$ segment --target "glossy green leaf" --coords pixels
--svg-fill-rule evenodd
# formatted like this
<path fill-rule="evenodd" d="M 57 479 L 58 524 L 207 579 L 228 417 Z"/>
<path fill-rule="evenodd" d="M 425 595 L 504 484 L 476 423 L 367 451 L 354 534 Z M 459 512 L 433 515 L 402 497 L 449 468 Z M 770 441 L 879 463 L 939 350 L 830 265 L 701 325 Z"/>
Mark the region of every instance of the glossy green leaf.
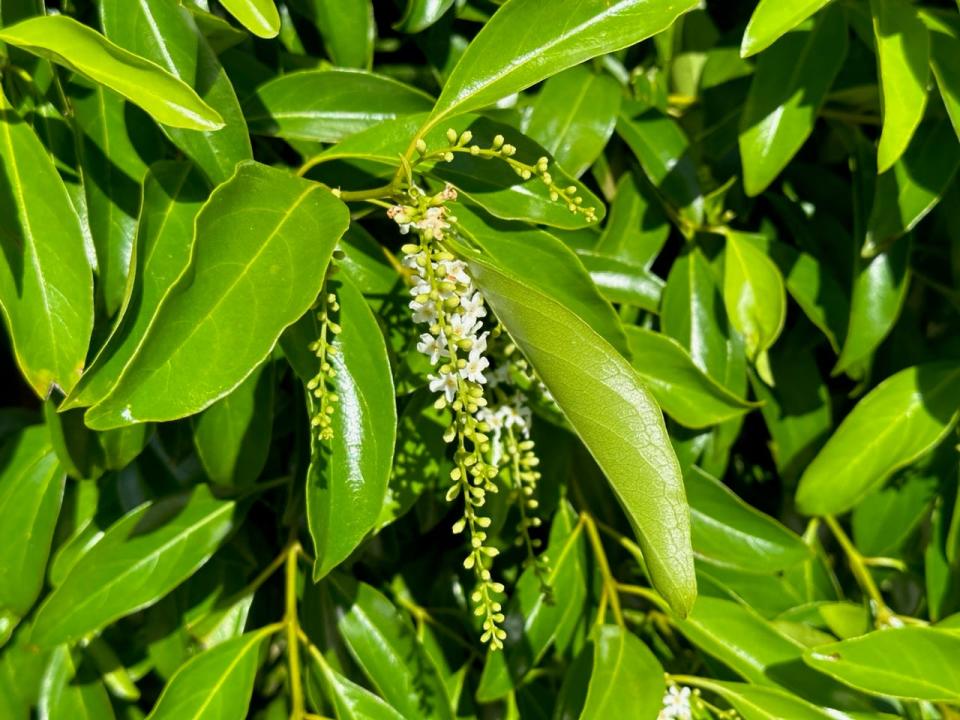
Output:
<path fill-rule="evenodd" d="M 634 153 L 647 177 L 669 203 L 679 210 L 684 218 L 698 224 L 703 218 L 704 200 L 694 161 L 690 155 L 690 142 L 675 120 L 657 110 L 641 104 L 625 104 L 617 123 L 616 130 Z"/>
<path fill-rule="evenodd" d="M 5 96 L 0 91 L 0 213 L 4 218 L 5 231 L 0 236 L 0 304 L 17 364 L 33 390 L 42 398 L 46 398 L 54 385 L 68 393 L 77 382 L 83 368 L 93 324 L 93 281 L 85 250 L 81 226 L 64 185 L 42 144 L 32 130 L 17 115 Z"/>
<path fill-rule="evenodd" d="M 477 690 L 477 701 L 490 702 L 502 698 L 515 688 L 531 669 L 539 663 L 550 648 L 570 634 L 570 627 L 577 623 L 586 603 L 590 579 L 586 541 L 577 522 L 576 513 L 568 503 L 562 503 L 551 523 L 549 542 L 544 552 L 548 563 L 547 580 L 552 590 L 550 598 L 543 593 L 540 581 L 533 568 L 526 569 L 517 584 L 506 611 L 508 632 L 503 652 L 489 652 Z"/>
<path fill-rule="evenodd" d="M 594 284 L 609 302 L 635 306 L 652 313 L 658 312 L 661 301 L 664 283 L 657 275 L 642 266 L 589 251 L 578 251 L 577 256 L 589 273 Z"/>
<path fill-rule="evenodd" d="M 413 626 L 380 592 L 368 585 L 334 575 L 331 579 L 334 597 L 339 609 L 338 628 L 353 657 L 378 693 L 404 717 L 453 719 L 453 712 L 441 680 L 416 638 Z"/>
<path fill-rule="evenodd" d="M 910 464 L 942 440 L 960 415 L 960 368 L 956 363 L 941 362 L 911 367 L 892 375 L 877 386 L 857 404 L 809 466 L 801 479 L 796 498 L 798 510 L 811 515 L 836 514 L 848 510 L 869 491 L 877 487 L 896 470 Z"/>
<path fill-rule="evenodd" d="M 548 150 L 559 163 L 575 176 L 580 176 L 599 156 L 614 130 L 621 103 L 622 87 L 610 74 L 592 71 L 587 65 L 578 65 L 548 79 L 538 95 L 525 128 L 527 135 Z"/>
<path fill-rule="evenodd" d="M 755 359 L 772 345 L 782 330 L 786 316 L 786 297 L 783 277 L 775 264 L 747 233 L 729 232 L 726 236 L 725 266 L 723 288 L 724 303 L 733 326 L 744 336 L 748 357 Z"/>
<path fill-rule="evenodd" d="M 885 249 L 895 240 L 913 229 L 941 199 L 960 167 L 960 143 L 952 126 L 947 117 L 923 123 L 913 141 L 891 169 L 878 177 L 872 209 L 867 228 L 864 253 L 872 256 Z"/>
<path fill-rule="evenodd" d="M 220 0 L 220 4 L 242 25 L 253 34 L 262 38 L 271 38 L 276 37 L 280 30 L 280 18 L 274 0 Z"/>
<path fill-rule="evenodd" d="M 0 560 L 0 638 L 6 637 L 14 622 L 28 612 L 41 592 L 48 558 L 64 492 L 65 476 L 53 451 L 46 426 L 34 425 L 8 437 L 0 450 L 0 518 L 0 540 L 7 549 Z"/>
<path fill-rule="evenodd" d="M 322 674 L 324 691 L 333 706 L 337 720 L 404 720 L 402 716 L 381 698 L 334 670 L 324 660 L 323 664 L 316 663 L 317 657 L 311 656 Z"/>
<path fill-rule="evenodd" d="M 313 23 L 323 38 L 323 45 L 334 64 L 344 67 L 369 68 L 373 61 L 373 48 L 377 27 L 373 17 L 373 3 L 369 0 L 292 0 L 289 4 L 292 10 L 302 15 Z"/>
<path fill-rule="evenodd" d="M 100 7 L 101 21 L 107 38 L 129 51 L 154 62 L 195 90 L 202 99 L 222 117 L 225 126 L 218 130 L 186 130 L 170 127 L 162 128 L 174 144 L 193 160 L 212 182 L 218 183 L 230 178 L 238 162 L 252 158 L 252 150 L 246 127 L 234 89 L 209 44 L 200 31 L 192 14 L 178 3 L 172 3 L 165 0 L 145 0 L 131 4 L 122 0 L 104 0 Z"/>
<path fill-rule="evenodd" d="M 306 495 L 308 525 L 315 549 L 314 581 L 318 580 L 343 561 L 377 525 L 384 505 L 390 476 L 397 428 L 395 394 L 386 346 L 376 319 L 359 290 L 347 279 L 331 283 L 330 290 L 337 294 L 340 309 L 337 321 L 343 330 L 332 343 L 337 352 L 330 359 L 337 376 L 332 381 L 339 399 L 332 419 L 333 438 L 329 442 L 318 439 L 314 430 L 312 463 L 308 473 Z M 305 337 L 298 333 L 292 337 L 312 342 L 320 335 L 315 332 Z M 308 322 L 305 327 L 317 329 L 316 323 Z"/>
<path fill-rule="evenodd" d="M 40 718 L 95 718 L 99 720 L 112 720 L 115 716 L 109 698 L 102 682 L 87 666 L 88 662 L 80 653 L 65 646 L 59 646 L 53 653 L 44 675 L 39 705 Z"/>
<path fill-rule="evenodd" d="M 194 219 L 207 193 L 206 184 L 191 163 L 161 161 L 151 167 L 144 181 L 136 237 L 136 243 L 130 263 L 133 269 L 116 325 L 101 349 L 74 389 L 61 406 L 61 410 L 94 404 L 106 396 L 141 345 L 145 334 L 155 317 L 161 299 L 187 266 L 192 248 Z"/>
<path fill-rule="evenodd" d="M 270 448 L 274 409 L 274 393 L 276 381 L 273 363 L 269 360 L 253 371 L 237 388 L 208 408 L 194 420 L 194 441 L 200 461 L 211 482 L 241 487 L 253 483 L 265 465 Z"/>
<path fill-rule="evenodd" d="M 929 34 L 915 7 L 905 0 L 871 0 L 870 4 L 875 37 L 883 114 L 883 126 L 878 149 L 877 170 L 882 174 L 892 167 L 906 149 L 923 116 L 926 105 L 930 50 Z"/>
<path fill-rule="evenodd" d="M 574 253 L 552 235 L 544 231 L 531 229 L 523 225 L 499 221 L 468 205 L 460 204 L 455 209 L 458 230 L 496 260 L 501 266 L 511 268 L 526 268 L 525 279 L 547 295 L 564 305 L 585 322 L 623 355 L 628 357 L 630 352 L 623 328 L 611 305 L 598 292 L 594 284 Z"/>
<path fill-rule="evenodd" d="M 887 252 L 881 253 L 868 260 L 860 261 L 857 275 L 854 280 L 848 329 L 834 373 L 846 372 L 857 376 L 857 366 L 864 362 L 890 332 L 900 313 L 909 288 L 911 275 L 909 263 L 910 247 L 908 242 L 902 241 L 893 245 Z"/>
<path fill-rule="evenodd" d="M 25 20 L 9 28 L 0 29 L 0 40 L 52 60 L 113 90 L 144 109 L 159 122 L 174 127 L 198 130 L 215 130 L 223 127 L 223 120 L 218 112 L 205 103 L 193 89 L 155 64 L 117 46 L 92 29 L 64 15 L 49 15 Z"/>
<path fill-rule="evenodd" d="M 141 186 L 150 158 L 142 156 L 144 146 L 156 145 L 160 137 L 148 116 L 132 108 L 128 110 L 124 99 L 99 85 L 74 82 L 67 86 L 76 123 L 83 136 L 77 151 L 84 168 L 84 188 L 88 221 L 97 255 L 98 292 L 108 315 L 114 315 L 123 302 L 131 265 L 141 193 Z"/>
<path fill-rule="evenodd" d="M 273 627 L 249 632 L 221 643 L 195 656 L 179 668 L 169 681 L 148 718 L 152 720 L 242 720 L 247 717 L 262 643 L 271 633 L 277 630 Z"/>
<path fill-rule="evenodd" d="M 556 402 L 603 470 L 635 529 L 653 583 L 679 615 L 686 615 L 696 596 L 689 535 L 689 520 L 678 463 L 668 440 L 659 408 L 637 374 L 619 354 L 583 321 L 560 304 L 482 255 L 471 253 L 467 258 L 474 278 L 490 306 L 550 390 Z"/>
<path fill-rule="evenodd" d="M 744 189 L 749 196 L 758 195 L 777 177 L 812 133 L 819 109 L 844 61 L 847 53 L 847 30 L 843 12 L 839 7 L 832 7 L 820 14 L 815 21 L 787 34 L 772 48 L 759 57 L 740 124 L 739 147 L 742 160 Z"/>
<path fill-rule="evenodd" d="M 581 720 L 603 720 L 617 715 L 627 709 L 636 718 L 652 718 L 663 707 L 664 683 L 661 665 L 651 651 L 634 635 L 619 626 L 605 625 L 599 628 L 593 641 L 593 663 L 585 703 L 580 716 Z"/>
<path fill-rule="evenodd" d="M 700 688 L 716 694 L 722 698 L 734 708 L 744 720 L 779 720 L 788 718 L 792 720 L 827 720 L 838 717 L 851 718 L 846 713 L 842 714 L 819 707 L 783 690 L 776 688 L 725 681 L 698 679 L 696 685 Z"/>
<path fill-rule="evenodd" d="M 787 3 L 776 0 L 760 0 L 753 12 L 744 33 L 740 49 L 740 57 L 748 57 L 766 49 L 786 33 L 793 29 L 828 3 L 831 0 L 797 0 Z"/>
<path fill-rule="evenodd" d="M 772 573 L 794 565 L 810 557 L 810 549 L 801 538 L 773 519 L 744 502 L 718 480 L 694 466 L 684 476 L 687 495 L 691 510 L 691 525 L 694 553 L 712 563 L 758 573 Z"/>
<path fill-rule="evenodd" d="M 398 30 L 408 33 L 418 33 L 422 32 L 435 23 L 445 14 L 454 3 L 454 0 L 406 0 L 406 6 L 402 17 L 395 26 Z"/>
<path fill-rule="evenodd" d="M 169 420 L 197 413 L 238 386 L 267 355 L 281 333 L 310 307 L 318 294 L 334 245 L 347 227 L 347 207 L 322 186 L 256 163 L 241 164 L 231 180 L 217 188 L 196 218 L 196 231 L 190 266 L 166 294 L 138 350 L 107 397 L 88 411 L 85 419 L 90 428 L 105 429 L 148 420 Z"/>
<path fill-rule="evenodd" d="M 954 660 L 960 653 L 960 635 L 933 628 L 919 627 L 902 627 L 878 631 L 837 643 L 820 646 L 807 651 L 803 656 L 806 663 L 848 685 L 873 694 L 916 700 L 939 701 L 953 703 L 960 701 L 960 670 Z"/>
<path fill-rule="evenodd" d="M 935 14 L 923 9 L 920 15 L 930 32 L 931 54 L 931 68 L 948 114 L 956 133 L 960 137 L 960 23 L 957 22 L 956 15 L 949 12 Z"/>
<path fill-rule="evenodd" d="M 34 618 L 31 640 L 42 647 L 51 647 L 62 642 L 71 642 L 125 615 L 150 605 L 178 585 L 205 563 L 231 530 L 236 509 L 233 502 L 217 500 L 201 485 L 191 492 L 144 504 L 124 516 L 106 530 L 102 538 L 75 563 L 61 584 L 47 597 Z"/>
<path fill-rule="evenodd" d="M 618 183 L 606 226 L 594 249 L 598 253 L 608 255 L 624 261 L 637 263 L 644 267 L 649 267 L 657 257 L 665 244 L 670 232 L 669 222 L 658 201 L 632 171 L 623 175 Z"/>
<path fill-rule="evenodd" d="M 424 130 L 435 126 L 451 115 L 468 112 L 493 103 L 503 97 L 524 89 L 560 71 L 594 57 L 633 45 L 669 27 L 679 16 L 695 7 L 696 3 L 689 0 L 665 0 L 653 6 L 643 0 L 619 0 L 613 3 L 606 0 L 560 0 L 546 5 L 538 0 L 518 0 L 504 6 L 487 22 L 468 47 L 450 75 Z"/>
<path fill-rule="evenodd" d="M 707 427 L 748 412 L 755 405 L 733 394 L 700 370 L 680 343 L 666 335 L 638 327 L 628 327 L 627 333 L 633 366 L 665 412 L 685 427 L 698 428 Z"/>
<path fill-rule="evenodd" d="M 854 509 L 852 516 L 853 539 L 858 549 L 867 556 L 882 556 L 894 553 L 928 516 L 929 509 L 937 494 L 937 472 L 932 468 L 918 468 L 911 471 L 902 482 L 891 483 L 875 492 L 867 495 Z"/>
<path fill-rule="evenodd" d="M 245 102 L 245 113 L 252 133 L 290 139 L 338 142 L 348 136 L 395 118 L 428 111 L 434 100 L 426 93 L 388 77 L 362 71 L 342 70 L 310 70 L 282 75 L 259 87 L 254 95 Z"/>

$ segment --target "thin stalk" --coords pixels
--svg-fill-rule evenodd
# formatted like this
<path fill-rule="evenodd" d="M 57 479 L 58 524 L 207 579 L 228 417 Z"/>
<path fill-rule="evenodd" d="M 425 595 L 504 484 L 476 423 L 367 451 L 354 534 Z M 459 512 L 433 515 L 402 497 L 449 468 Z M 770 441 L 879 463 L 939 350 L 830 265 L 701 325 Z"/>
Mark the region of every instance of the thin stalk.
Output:
<path fill-rule="evenodd" d="M 826 515 L 823 519 L 845 554 L 852 573 L 863 591 L 873 601 L 877 625 L 886 625 L 894 614 L 887 605 L 869 569 L 864 557 L 853 544 L 840 525 L 832 515 Z"/>
<path fill-rule="evenodd" d="M 291 693 L 291 720 L 304 720 L 305 714 L 305 704 L 302 684 L 298 637 L 300 632 L 297 611 L 297 560 L 299 543 L 293 542 L 288 550 L 285 560 L 286 571 L 285 594 L 285 610 L 284 623 L 286 628 L 287 646 Z"/>
<path fill-rule="evenodd" d="M 611 572 L 606 554 L 603 548 L 596 524 L 592 517 L 587 512 L 582 512 L 581 517 L 600 569 L 603 585 L 603 596 L 601 600 L 601 606 L 605 597 L 608 602 L 616 623 L 621 627 L 626 627 L 621 610 L 617 588 L 618 584 Z M 598 623 L 603 621 L 604 613 L 600 612 L 598 616 Z"/>

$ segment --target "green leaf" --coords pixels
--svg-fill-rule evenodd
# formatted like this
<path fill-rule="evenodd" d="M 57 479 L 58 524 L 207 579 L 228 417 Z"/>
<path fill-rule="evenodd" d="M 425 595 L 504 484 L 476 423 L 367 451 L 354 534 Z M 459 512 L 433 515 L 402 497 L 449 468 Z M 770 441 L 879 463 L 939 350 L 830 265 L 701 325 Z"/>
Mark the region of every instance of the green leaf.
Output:
<path fill-rule="evenodd" d="M 425 93 L 391 78 L 364 71 L 340 69 L 336 70 L 309 70 L 282 75 L 257 88 L 256 93 L 245 102 L 245 114 L 252 133 L 298 140 L 310 140 L 335 143 L 348 136 L 398 117 L 428 111 L 434 100 Z"/>
<path fill-rule="evenodd" d="M 578 65 L 547 79 L 538 95 L 525 128 L 526 134 L 549 151 L 557 161 L 578 178 L 590 166 L 602 152 L 614 130 L 621 103 L 622 87 L 610 74 L 592 71 L 587 65 Z"/>
<path fill-rule="evenodd" d="M 854 509 L 852 516 L 853 537 L 857 548 L 867 556 L 881 556 L 895 553 L 906 540 L 928 516 L 929 509 L 937 494 L 937 473 L 935 468 L 916 468 L 903 481 L 895 484 L 891 483 L 875 492 L 867 495 Z M 934 453 L 933 458 L 941 453 Z"/>
<path fill-rule="evenodd" d="M 717 694 L 734 708 L 744 720 L 779 720 L 787 718 L 791 720 L 828 720 L 832 718 L 849 718 L 853 716 L 820 708 L 792 694 L 777 688 L 698 678 L 695 686 Z"/>
<path fill-rule="evenodd" d="M 318 580 L 343 561 L 378 524 L 387 494 L 397 430 L 395 394 L 386 345 L 376 319 L 363 296 L 348 279 L 333 282 L 329 289 L 336 294 L 340 308 L 337 322 L 343 330 L 331 344 L 337 349 L 330 361 L 336 373 L 332 382 L 338 397 L 332 421 L 333 438 L 329 441 L 318 440 L 316 430 L 312 431 L 313 457 L 307 480 L 306 495 L 308 525 L 315 549 L 314 582 Z M 316 322 L 307 322 L 306 327 L 315 331 L 292 335 L 299 341 L 313 342 L 320 336 Z M 320 370 L 314 366 L 312 377 Z"/>
<path fill-rule="evenodd" d="M 121 47 L 154 62 L 195 90 L 203 100 L 223 118 L 225 126 L 218 130 L 186 130 L 164 126 L 164 131 L 177 147 L 193 160 L 213 183 L 221 183 L 231 176 L 237 163 L 252 158 L 252 149 L 240 106 L 233 88 L 211 47 L 200 31 L 190 11 L 167 0 L 143 0 L 132 4 L 123 0 L 105 0 L 101 4 L 101 20 L 106 37 Z"/>
<path fill-rule="evenodd" d="M 594 284 L 609 302 L 635 306 L 652 313 L 657 313 L 660 306 L 664 284 L 662 280 L 650 270 L 636 264 L 592 252 L 582 250 L 577 252 L 577 256 L 588 271 Z"/>
<path fill-rule="evenodd" d="M 87 411 L 86 423 L 94 429 L 107 429 L 137 422 L 171 420 L 197 413 L 237 387 L 269 353 L 281 333 L 312 305 L 321 287 L 333 247 L 348 225 L 348 209 L 325 187 L 256 163 L 243 163 L 231 180 L 217 188 L 196 218 L 196 232 L 190 265 L 166 294 L 138 350 L 107 397 Z"/>
<path fill-rule="evenodd" d="M 446 691 L 438 674 L 416 637 L 413 626 L 381 593 L 369 585 L 335 575 L 331 577 L 331 586 L 339 612 L 337 624 L 341 635 L 352 655 L 377 692 L 405 718 L 440 718 L 452 720 L 453 714 Z"/>
<path fill-rule="evenodd" d="M 623 174 L 618 184 L 606 226 L 594 249 L 598 253 L 608 255 L 624 261 L 636 263 L 646 268 L 652 265 L 669 237 L 670 227 L 668 219 L 660 206 L 659 201 L 647 187 L 632 171 Z"/>
<path fill-rule="evenodd" d="M 43 678 L 39 707 L 40 718 L 95 718 L 99 720 L 112 720 L 115 716 L 109 698 L 102 682 L 83 662 L 78 662 L 79 652 L 65 646 L 60 646 L 53 652 Z"/>
<path fill-rule="evenodd" d="M 551 647 L 562 643 L 569 638 L 571 628 L 579 622 L 586 603 L 590 579 L 586 542 L 574 510 L 567 502 L 562 502 L 551 524 L 549 541 L 544 554 L 548 562 L 547 581 L 552 591 L 549 597 L 543 593 L 541 583 L 534 568 L 526 568 L 518 582 L 507 607 L 505 624 L 509 629 L 503 652 L 488 652 L 476 695 L 478 701 L 485 703 L 500 699 L 517 687 L 530 670 L 539 663 Z"/>
<path fill-rule="evenodd" d="M 726 233 L 725 267 L 723 289 L 724 302 L 732 324 L 744 337 L 748 357 L 754 360 L 774 343 L 783 328 L 786 315 L 786 296 L 783 278 L 778 268 L 763 251 L 749 234 L 731 231 Z"/>
<path fill-rule="evenodd" d="M 680 343 L 666 335 L 639 327 L 627 327 L 627 334 L 633 366 L 665 412 L 685 427 L 698 428 L 707 427 L 744 414 L 757 405 L 736 396 L 700 370 Z"/>
<path fill-rule="evenodd" d="M 253 483 L 264 467 L 270 449 L 274 410 L 274 387 L 276 382 L 273 363 L 269 360 L 257 368 L 233 391 L 210 406 L 194 420 L 193 435 L 198 457 L 209 479 L 214 483 L 243 487 Z"/>
<path fill-rule="evenodd" d="M 454 211 L 457 218 L 457 229 L 505 268 L 524 268 L 525 279 L 544 293 L 565 306 L 584 321 L 624 356 L 629 356 L 630 352 L 624 330 L 612 306 L 601 295 L 576 255 L 554 236 L 545 231 L 532 229 L 524 225 L 499 221 L 468 205 L 458 204 Z"/>
<path fill-rule="evenodd" d="M 0 29 L 0 40 L 47 58 L 113 90 L 141 107 L 159 122 L 174 127 L 198 130 L 217 130 L 225 125 L 220 115 L 203 101 L 193 89 L 155 64 L 115 45 L 94 30 L 64 15 L 48 15 L 25 20 L 11 27 Z"/>
<path fill-rule="evenodd" d="M 22 617 L 30 610 L 42 590 L 49 555 L 64 492 L 65 476 L 53 451 L 46 426 L 34 425 L 8 437 L 0 450 L 0 518 L 0 541 L 6 549 L 0 559 L 0 615 Z M 0 646 L 6 634 L 0 626 Z"/>
<path fill-rule="evenodd" d="M 18 367 L 39 397 L 46 398 L 55 385 L 67 393 L 73 388 L 81 374 L 93 326 L 93 281 L 80 224 L 65 187 L 41 142 L 0 91 L 0 214 L 4 219 L 5 230 L 0 236 L 0 304 Z"/>
<path fill-rule="evenodd" d="M 837 643 L 819 646 L 804 653 L 804 662 L 850 686 L 873 694 L 915 700 L 956 703 L 960 700 L 960 670 L 955 661 L 960 653 L 960 635 L 934 628 L 920 627 L 901 627 L 878 631 Z"/>
<path fill-rule="evenodd" d="M 691 524 L 694 552 L 700 557 L 716 564 L 758 573 L 772 573 L 795 565 L 811 557 L 810 549 L 801 538 L 773 519 L 744 502 L 718 480 L 696 467 L 692 467 L 684 476 L 687 495 L 691 511 Z"/>
<path fill-rule="evenodd" d="M 958 136 L 960 136 L 960 24 L 953 13 L 936 14 L 927 10 L 922 10 L 920 16 L 930 32 L 931 54 L 931 69 L 935 78 L 950 119 Z"/>
<path fill-rule="evenodd" d="M 471 252 L 467 257 L 472 275 L 491 308 L 543 380 L 559 406 L 606 475 L 637 534 L 652 581 L 678 615 L 685 615 L 695 600 L 696 590 L 689 536 L 689 519 L 679 467 L 667 435 L 660 410 L 639 376 L 622 356 L 566 307 L 479 254 Z"/>
<path fill-rule="evenodd" d="M 47 597 L 34 618 L 31 641 L 42 647 L 52 647 L 63 642 L 72 642 L 130 613 L 151 605 L 191 575 L 208 560 L 233 527 L 235 503 L 214 499 L 203 485 L 190 492 L 143 504 L 127 514 L 107 529 L 100 540 L 77 560 L 61 584 Z"/>
<path fill-rule="evenodd" d="M 432 113 L 421 134 L 452 115 L 467 112 L 492 104 L 501 98 L 529 87 L 549 76 L 594 57 L 633 45 L 669 27 L 677 17 L 694 8 L 697 2 L 689 0 L 664 0 L 653 5 L 643 0 L 622 0 L 612 3 L 607 0 L 559 0 L 546 4 L 538 0 L 514 0 L 497 11 L 472 41 L 450 75 Z"/>
<path fill-rule="evenodd" d="M 662 667 L 654 655 L 637 637 L 618 626 L 605 625 L 598 628 L 593 643 L 593 664 L 584 706 L 580 716 L 581 720 L 600 720 L 615 716 L 627 708 L 632 715 L 639 718 L 652 717 L 663 707 L 664 683 Z"/>
<path fill-rule="evenodd" d="M 324 692 L 333 706 L 337 720 L 404 720 L 404 716 L 401 715 L 381 698 L 332 669 L 321 657 L 311 655 L 321 673 Z"/>
<path fill-rule="evenodd" d="M 926 104 L 929 73 L 930 43 L 928 32 L 915 7 L 905 0 L 871 0 L 870 4 L 873 20 L 883 115 L 883 126 L 878 148 L 877 171 L 882 174 L 892 167 L 906 149 L 923 116 Z"/>
<path fill-rule="evenodd" d="M 853 292 L 850 307 L 850 318 L 845 340 L 833 374 L 847 372 L 855 376 L 862 374 L 857 367 L 865 362 L 892 329 L 900 313 L 907 296 L 911 274 L 909 262 L 910 246 L 909 242 L 900 242 L 893 245 L 888 251 L 859 262 L 859 269 L 854 281 Z"/>
<path fill-rule="evenodd" d="M 453 4 L 455 0 L 406 0 L 406 6 L 402 18 L 393 26 L 402 32 L 413 34 L 422 32 L 439 20 L 449 9 Z"/>
<path fill-rule="evenodd" d="M 220 0 L 220 4 L 242 25 L 256 36 L 269 39 L 277 36 L 280 30 L 280 17 L 273 0 Z"/>
<path fill-rule="evenodd" d="M 750 18 L 741 43 L 740 55 L 745 58 L 767 49 L 782 36 L 797 26 L 827 4 L 831 0 L 797 0 L 787 3 L 776 0 L 760 0 Z"/>
<path fill-rule="evenodd" d="M 877 487 L 896 470 L 908 465 L 937 445 L 947 434 L 960 413 L 960 367 L 951 362 L 938 362 L 907 368 L 891 376 L 878 385 L 857 404 L 809 466 L 801 479 L 796 498 L 797 506 L 802 513 L 813 515 L 836 514 L 849 510 L 868 492 Z"/>
<path fill-rule="evenodd" d="M 148 715 L 149 720 L 181 720 L 186 717 L 195 720 L 241 720 L 247 717 L 262 644 L 278 628 L 268 627 L 241 635 L 221 643 L 195 656 L 179 668 L 166 685 L 152 712 Z"/>
<path fill-rule="evenodd" d="M 373 9 L 371 0 L 292 0 L 289 4 L 291 9 L 313 22 L 323 39 L 324 47 L 335 65 L 346 67 L 369 68 L 372 64 L 376 31 Z"/>
<path fill-rule="evenodd" d="M 847 55 L 847 30 L 843 12 L 839 7 L 831 7 L 818 16 L 815 21 L 787 34 L 772 48 L 759 58 L 740 124 L 739 144 L 743 167 L 744 189 L 749 196 L 759 195 L 780 174 L 813 131 L 818 112 Z"/>
<path fill-rule="evenodd" d="M 625 104 L 617 123 L 616 130 L 633 152 L 650 182 L 672 206 L 679 210 L 682 217 L 696 225 L 703 220 L 704 200 L 695 164 L 690 154 L 690 142 L 675 120 L 657 110 L 642 104 Z"/>
<path fill-rule="evenodd" d="M 136 231 L 138 207 L 141 197 L 141 182 L 147 171 L 147 165 L 138 146 L 159 144 L 160 137 L 148 116 L 128 106 L 123 98 L 98 85 L 81 81 L 70 83 L 67 88 L 75 120 L 82 139 L 78 144 L 78 155 L 82 166 L 87 217 L 97 256 L 98 291 L 108 316 L 113 316 L 122 304 L 127 283 Z"/>
<path fill-rule="evenodd" d="M 960 143 L 947 117 L 921 123 L 920 130 L 907 149 L 890 170 L 878 177 L 863 252 L 866 256 L 873 256 L 885 249 L 895 240 L 913 229 L 941 199 L 960 168 Z"/>
<path fill-rule="evenodd" d="M 144 180 L 135 244 L 130 263 L 132 270 L 117 321 L 106 342 L 69 396 L 61 405 L 61 410 L 90 405 L 102 400 L 115 385 L 122 372 L 143 343 L 145 333 L 154 320 L 162 297 L 186 268 L 189 261 L 193 240 L 193 222 L 207 193 L 205 182 L 190 162 L 161 161 L 151 166 Z"/>

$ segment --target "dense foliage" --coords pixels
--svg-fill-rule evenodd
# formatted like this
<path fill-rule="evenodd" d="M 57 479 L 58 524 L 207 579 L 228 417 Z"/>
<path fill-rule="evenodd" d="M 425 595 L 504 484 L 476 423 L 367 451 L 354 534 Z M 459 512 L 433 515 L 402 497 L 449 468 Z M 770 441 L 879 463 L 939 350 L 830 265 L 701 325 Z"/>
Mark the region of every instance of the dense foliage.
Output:
<path fill-rule="evenodd" d="M 839 719 L 960 717 L 960 508 L 956 423 L 960 409 L 960 13 L 952 0 L 771 0 L 706 3 L 684 0 L 0 0 L 0 364 L 0 719 L 460 718 Z"/>

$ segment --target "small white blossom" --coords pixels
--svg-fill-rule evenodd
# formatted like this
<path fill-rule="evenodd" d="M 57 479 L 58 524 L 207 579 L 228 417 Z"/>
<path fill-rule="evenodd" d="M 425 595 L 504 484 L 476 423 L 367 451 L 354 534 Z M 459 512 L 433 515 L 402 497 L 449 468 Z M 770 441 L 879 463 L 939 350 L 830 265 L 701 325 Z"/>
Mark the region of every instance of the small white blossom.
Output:
<path fill-rule="evenodd" d="M 480 384 L 486 384 L 486 379 L 482 372 L 489 366 L 489 362 L 487 358 L 474 351 L 472 351 L 469 355 L 466 365 L 459 370 L 462 377 L 472 382 Z"/>
<path fill-rule="evenodd" d="M 402 266 L 418 271 L 426 265 L 427 259 L 426 251 L 420 250 L 419 252 L 405 256 L 402 261 Z M 424 279 L 417 277 L 417 281 L 422 282 Z"/>
<path fill-rule="evenodd" d="M 673 684 L 664 696 L 663 701 L 664 708 L 660 712 L 658 716 L 658 720 L 691 720 L 692 715 L 691 712 L 690 699 L 691 691 L 689 687 L 679 688 Z"/>
<path fill-rule="evenodd" d="M 458 376 L 453 373 L 441 373 L 440 376 L 428 375 L 430 381 L 429 387 L 432 392 L 443 392 L 448 403 L 452 403 L 456 397 L 458 386 Z"/>
<path fill-rule="evenodd" d="M 436 240 L 443 239 L 445 232 L 450 226 L 445 217 L 446 210 L 441 206 L 427 208 L 424 219 L 416 223 L 416 227 L 421 230 L 425 231 Z"/>
<path fill-rule="evenodd" d="M 413 310 L 413 320 L 417 323 L 433 324 L 437 319 L 437 313 L 435 304 L 429 301 L 425 303 L 420 303 L 416 301 L 411 301 L 408 306 Z"/>
<path fill-rule="evenodd" d="M 446 260 L 438 263 L 438 270 L 443 278 L 440 279 L 450 282 L 459 284 L 470 287 L 472 282 L 466 271 L 466 265 L 463 261 L 457 260 Z"/>
<path fill-rule="evenodd" d="M 492 388 L 502 384 L 506 384 L 510 381 L 509 368 L 506 363 L 502 363 L 489 375 L 490 384 Z"/>
<path fill-rule="evenodd" d="M 410 294 L 415 297 L 423 295 L 428 295 L 431 291 L 431 285 L 421 277 L 418 276 L 413 278 L 414 284 L 410 291 Z"/>
<path fill-rule="evenodd" d="M 464 314 L 470 317 L 477 319 L 485 317 L 487 313 L 482 296 L 479 292 L 474 292 L 470 297 L 464 296 L 461 300 L 460 306 Z"/>
<path fill-rule="evenodd" d="M 449 333 L 452 340 L 457 341 L 467 339 L 472 339 L 481 326 L 480 322 L 473 318 L 462 314 L 454 314 L 449 317 Z"/>
<path fill-rule="evenodd" d="M 430 357 L 431 364 L 436 365 L 441 357 L 445 357 L 449 354 L 446 349 L 446 339 L 442 330 L 437 337 L 427 333 L 421 334 L 417 347 L 418 351 Z"/>

